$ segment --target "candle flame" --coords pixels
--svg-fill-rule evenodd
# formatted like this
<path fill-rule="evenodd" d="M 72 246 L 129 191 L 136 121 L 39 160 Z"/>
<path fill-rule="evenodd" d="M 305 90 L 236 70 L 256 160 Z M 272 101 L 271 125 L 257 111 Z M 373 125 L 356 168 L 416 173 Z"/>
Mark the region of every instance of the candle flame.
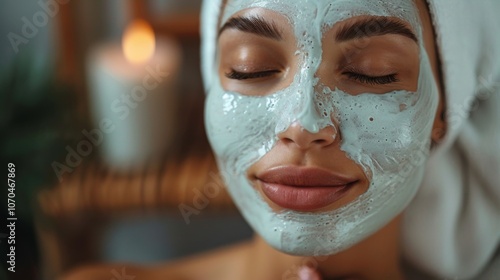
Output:
<path fill-rule="evenodd" d="M 142 20 L 135 20 L 128 25 L 124 33 L 122 40 L 122 46 L 124 55 L 128 61 L 132 63 L 139 64 L 143 63 L 149 60 L 153 55 L 155 51 L 155 36 L 152 28 L 146 21 Z"/>

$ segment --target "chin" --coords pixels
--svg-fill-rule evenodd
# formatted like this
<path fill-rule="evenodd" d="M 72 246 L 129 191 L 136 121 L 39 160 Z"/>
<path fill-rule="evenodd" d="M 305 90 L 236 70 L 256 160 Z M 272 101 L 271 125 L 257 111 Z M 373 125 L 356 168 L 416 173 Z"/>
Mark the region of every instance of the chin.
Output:
<path fill-rule="evenodd" d="M 254 188 L 249 180 L 244 175 L 228 178 L 232 183 L 228 185 L 228 189 L 235 203 L 246 220 L 250 225 L 269 245 L 277 250 L 290 255 L 303 256 L 318 256 L 333 255 L 348 249 L 374 234 L 388 224 L 405 209 L 417 191 L 423 176 L 423 168 L 417 168 L 402 182 L 385 181 L 371 182 L 368 191 L 358 197 L 350 203 L 337 209 L 320 212 L 302 212 L 285 209 L 278 212 L 272 209 L 259 192 Z"/>
<path fill-rule="evenodd" d="M 293 243 L 294 238 L 290 238 L 290 241 L 286 236 L 287 235 L 285 232 L 285 236 L 282 240 L 279 244 L 275 244 L 263 238 L 269 245 L 278 251 L 282 252 L 289 255 L 298 256 L 308 257 L 313 256 L 323 256 L 334 255 L 343 251 L 347 250 L 353 246 L 357 244 L 357 242 L 335 242 L 334 237 L 326 237 L 332 239 L 325 239 L 324 240 L 325 236 L 318 234 L 313 234 L 306 236 L 302 236 L 300 243 Z"/>

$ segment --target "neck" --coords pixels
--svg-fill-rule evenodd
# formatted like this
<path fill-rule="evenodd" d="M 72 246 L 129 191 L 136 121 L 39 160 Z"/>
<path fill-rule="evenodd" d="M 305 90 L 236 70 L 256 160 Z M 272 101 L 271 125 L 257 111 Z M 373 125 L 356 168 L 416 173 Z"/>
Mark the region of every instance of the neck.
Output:
<path fill-rule="evenodd" d="M 315 269 L 320 272 L 324 279 L 404 279 L 400 265 L 400 234 L 401 214 L 383 228 L 364 240 L 346 250 L 334 255 L 313 257 L 301 257 L 288 255 L 278 251 L 268 245 L 260 236 L 256 235 L 253 241 L 254 245 L 251 253 L 253 267 L 259 267 L 259 271 L 263 274 L 261 279 L 270 279 L 269 276 L 273 276 L 273 279 L 287 279 L 295 273 L 299 267 L 306 265 Z"/>

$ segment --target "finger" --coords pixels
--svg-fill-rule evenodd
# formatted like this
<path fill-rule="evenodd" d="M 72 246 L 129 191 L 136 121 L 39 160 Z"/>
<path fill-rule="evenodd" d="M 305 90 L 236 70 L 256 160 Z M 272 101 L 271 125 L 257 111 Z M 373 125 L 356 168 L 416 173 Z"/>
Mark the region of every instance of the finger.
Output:
<path fill-rule="evenodd" d="M 298 273 L 299 279 L 302 280 L 321 280 L 322 278 L 319 273 L 315 270 L 307 266 L 302 266 L 304 267 L 299 268 Z"/>

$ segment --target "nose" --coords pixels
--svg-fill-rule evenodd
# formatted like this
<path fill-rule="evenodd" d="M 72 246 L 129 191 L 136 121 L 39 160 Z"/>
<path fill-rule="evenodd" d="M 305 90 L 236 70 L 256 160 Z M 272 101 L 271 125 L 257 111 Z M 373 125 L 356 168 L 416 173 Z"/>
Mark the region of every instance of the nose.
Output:
<path fill-rule="evenodd" d="M 299 149 L 304 150 L 310 149 L 314 147 L 325 147 L 330 145 L 336 142 L 339 137 L 338 132 L 336 126 L 329 125 L 315 133 L 312 133 L 302 127 L 299 122 L 296 121 L 289 126 L 288 129 L 278 135 L 279 140 L 288 145 L 296 145 Z"/>

